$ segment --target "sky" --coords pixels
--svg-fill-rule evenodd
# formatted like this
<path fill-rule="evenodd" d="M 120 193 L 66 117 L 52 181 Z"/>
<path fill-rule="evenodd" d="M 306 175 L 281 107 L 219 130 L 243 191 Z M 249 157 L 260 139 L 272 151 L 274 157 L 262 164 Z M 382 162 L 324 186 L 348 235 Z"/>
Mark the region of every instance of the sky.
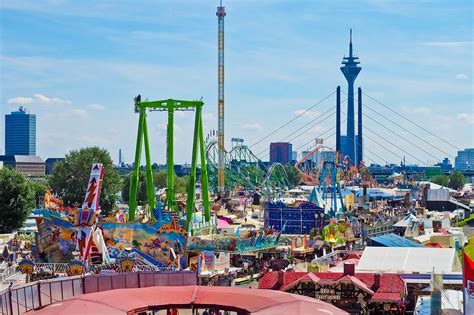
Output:
<path fill-rule="evenodd" d="M 471 1 L 392 1 L 370 0 L 346 1 L 261 0 L 223 0 L 227 13 L 225 20 L 225 128 L 226 146 L 229 150 L 231 137 L 242 137 L 253 152 L 267 160 L 269 143 L 293 138 L 290 134 L 301 135 L 291 142 L 300 153 L 312 146 L 311 140 L 321 135 L 330 136 L 334 127 L 335 89 L 340 85 L 346 100 L 347 84 L 339 69 L 343 57 L 348 54 L 349 28 L 353 29 L 354 53 L 360 57 L 362 69 L 355 84 L 371 97 L 364 96 L 364 150 L 367 163 L 399 163 L 404 155 L 407 163 L 430 165 L 448 156 L 452 162 L 458 148 L 474 147 L 473 70 L 473 5 Z M 133 97 L 139 94 L 151 100 L 171 98 L 193 100 L 202 98 L 205 103 L 203 119 L 205 133 L 217 128 L 217 18 L 215 14 L 218 1 L 203 0 L 141 1 L 128 0 L 86 1 L 48 0 L 41 1 L 3 0 L 0 4 L 0 100 L 2 117 L 22 105 L 37 116 L 37 154 L 43 158 L 63 156 L 72 149 L 96 145 L 108 149 L 116 162 L 121 148 L 125 162 L 132 163 L 134 159 L 138 117 L 133 110 Z M 175 119 L 175 162 L 190 162 L 194 115 L 190 112 L 179 112 Z M 153 162 L 165 163 L 166 145 L 166 114 L 153 111 L 147 116 Z M 0 119 L 0 154 L 4 154 L 4 119 Z M 293 118 L 292 122 L 257 144 L 252 145 Z M 324 113 L 331 117 L 315 125 L 310 122 Z M 324 144 L 334 147 L 335 136 L 324 139 Z M 400 116 L 408 118 L 427 130 L 414 125 Z M 308 112 L 303 111 L 325 98 Z"/>

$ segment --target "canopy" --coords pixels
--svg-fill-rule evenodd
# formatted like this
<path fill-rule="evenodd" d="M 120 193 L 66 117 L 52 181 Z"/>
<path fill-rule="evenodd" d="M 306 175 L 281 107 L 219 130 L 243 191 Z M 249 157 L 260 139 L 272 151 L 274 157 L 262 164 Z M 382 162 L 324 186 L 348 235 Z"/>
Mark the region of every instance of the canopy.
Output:
<path fill-rule="evenodd" d="M 131 289 L 121 289 L 83 295 L 47 306 L 41 310 L 30 312 L 29 314 L 73 315 L 96 314 L 111 315 L 144 312 L 151 306 L 158 308 L 174 307 L 183 308 L 192 306 L 205 308 L 214 306 L 231 310 L 242 310 L 254 314 L 264 315 L 291 314 L 348 314 L 332 305 L 313 298 L 278 291 L 227 287 L 189 286 L 158 286 L 154 287 Z"/>
<path fill-rule="evenodd" d="M 461 265 L 457 256 L 454 248 L 428 248 L 406 247 L 366 247 L 364 251 L 356 270 L 360 272 L 366 271 L 375 272 L 417 273 L 432 273 L 433 271 L 437 273 L 461 273 Z"/>
<path fill-rule="evenodd" d="M 404 217 L 404 218 L 393 225 L 395 227 L 405 227 L 405 228 L 412 225 L 412 222 L 418 222 L 418 218 L 416 216 L 411 213 L 410 213 Z"/>
<path fill-rule="evenodd" d="M 368 242 L 368 246 L 389 247 L 417 247 L 421 248 L 424 247 L 422 244 L 412 241 L 404 237 L 402 237 L 393 233 L 389 233 L 389 234 L 382 235 L 369 238 Z"/>
<path fill-rule="evenodd" d="M 373 188 L 368 188 L 366 191 L 368 196 L 371 198 L 380 199 L 393 199 L 397 197 L 397 196 L 394 191 L 389 189 Z M 356 194 L 356 197 L 362 197 L 363 195 L 363 189 L 359 189 Z"/>

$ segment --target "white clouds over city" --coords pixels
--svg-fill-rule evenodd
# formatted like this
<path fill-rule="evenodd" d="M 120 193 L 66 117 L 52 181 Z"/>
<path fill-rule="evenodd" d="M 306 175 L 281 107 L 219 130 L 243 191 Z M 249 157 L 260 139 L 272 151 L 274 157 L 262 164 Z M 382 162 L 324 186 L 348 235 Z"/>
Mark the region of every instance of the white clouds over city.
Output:
<path fill-rule="evenodd" d="M 29 97 L 19 96 L 8 99 L 7 103 L 11 105 L 66 105 L 71 104 L 71 101 L 67 100 L 57 97 L 50 97 L 37 93 L 39 94 L 34 94 L 33 97 Z"/>

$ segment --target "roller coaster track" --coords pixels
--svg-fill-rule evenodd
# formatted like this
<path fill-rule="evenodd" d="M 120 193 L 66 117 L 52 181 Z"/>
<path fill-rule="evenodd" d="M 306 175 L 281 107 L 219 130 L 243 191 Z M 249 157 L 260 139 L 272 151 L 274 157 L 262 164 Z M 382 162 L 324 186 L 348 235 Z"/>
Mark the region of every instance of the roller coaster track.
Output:
<path fill-rule="evenodd" d="M 225 166 L 226 185 L 229 190 L 233 190 L 238 186 L 250 190 L 261 189 L 264 194 L 273 194 L 288 189 L 290 185 L 287 174 L 282 165 L 278 163 L 267 166 L 245 145 L 236 145 L 231 150 L 225 152 Z M 216 188 L 217 164 L 217 139 L 210 139 L 206 145 L 206 155 L 208 166 L 210 183 L 211 187 Z"/>

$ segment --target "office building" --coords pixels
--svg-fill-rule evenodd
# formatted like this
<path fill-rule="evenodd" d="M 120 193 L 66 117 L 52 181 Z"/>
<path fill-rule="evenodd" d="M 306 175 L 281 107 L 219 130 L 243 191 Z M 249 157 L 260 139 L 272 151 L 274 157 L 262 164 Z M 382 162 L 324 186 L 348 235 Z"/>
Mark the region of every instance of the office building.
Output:
<path fill-rule="evenodd" d="M 474 148 L 467 148 L 465 149 L 460 151 L 459 150 L 455 159 L 455 163 L 454 168 L 457 170 L 463 171 L 470 170 L 474 170 Z"/>
<path fill-rule="evenodd" d="M 297 151 L 292 151 L 292 159 L 290 159 L 294 162 L 296 162 L 298 159 L 298 155 Z"/>
<path fill-rule="evenodd" d="M 314 154 L 314 160 L 316 167 L 318 167 L 322 166 L 325 161 L 334 162 L 336 157 L 336 152 L 334 151 L 319 151 Z"/>
<path fill-rule="evenodd" d="M 27 113 L 26 109 L 20 106 L 18 111 L 10 112 L 12 113 L 5 116 L 5 155 L 36 155 L 36 115 Z"/>
<path fill-rule="evenodd" d="M 273 163 L 290 163 L 292 159 L 292 144 L 288 142 L 277 142 L 275 143 L 271 143 L 270 146 L 270 162 Z"/>
<path fill-rule="evenodd" d="M 440 167 L 441 170 L 444 171 L 448 171 L 452 170 L 453 167 L 451 163 L 450 162 L 449 158 L 444 158 L 443 161 L 436 164 L 434 165 Z"/>
<path fill-rule="evenodd" d="M 0 157 L 0 161 L 2 161 L 5 167 L 8 167 L 14 169 L 19 172 L 26 176 L 45 176 L 45 162 L 38 156 L 13 155 L 4 155 Z"/>

